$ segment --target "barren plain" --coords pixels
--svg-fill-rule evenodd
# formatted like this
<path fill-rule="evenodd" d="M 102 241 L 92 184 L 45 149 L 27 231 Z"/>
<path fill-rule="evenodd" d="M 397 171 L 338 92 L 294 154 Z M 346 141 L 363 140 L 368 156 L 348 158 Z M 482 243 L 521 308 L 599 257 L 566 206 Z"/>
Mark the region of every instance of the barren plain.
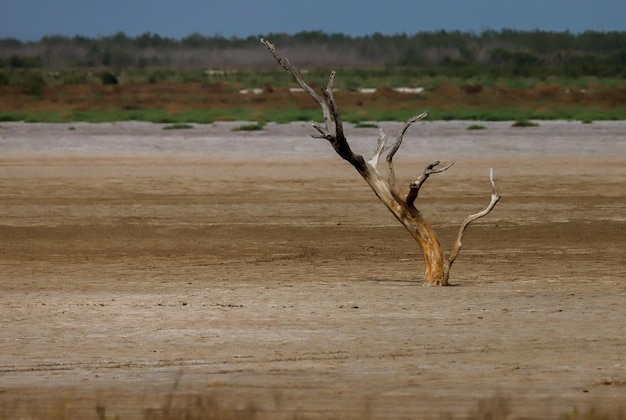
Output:
<path fill-rule="evenodd" d="M 431 160 L 456 161 L 451 170 L 428 179 L 416 204 L 439 231 L 448 250 L 462 219 L 489 203 L 489 167 L 493 167 L 501 201 L 492 213 L 470 226 L 451 276 L 452 288 L 421 287 L 423 263 L 415 243 L 348 164 L 337 157 L 326 142 L 308 137 L 314 130 L 307 124 L 267 125 L 263 131 L 233 132 L 238 123 L 200 124 L 189 130 L 163 130 L 161 124 L 129 123 L 111 124 L 42 124 L 2 123 L 0 133 L 0 418 L 172 418 L 202 412 L 223 418 L 463 418 L 494 414 L 514 418 L 555 418 L 575 410 L 626 411 L 626 125 L 622 122 L 543 122 L 535 128 L 512 128 L 510 123 L 484 123 L 485 130 L 467 130 L 468 122 L 423 122 L 410 129 L 396 158 L 400 177 L 407 186 Z M 378 130 L 347 127 L 347 135 L 357 152 L 369 154 L 375 144 Z M 389 135 L 397 134 L 399 123 L 380 123 Z"/>

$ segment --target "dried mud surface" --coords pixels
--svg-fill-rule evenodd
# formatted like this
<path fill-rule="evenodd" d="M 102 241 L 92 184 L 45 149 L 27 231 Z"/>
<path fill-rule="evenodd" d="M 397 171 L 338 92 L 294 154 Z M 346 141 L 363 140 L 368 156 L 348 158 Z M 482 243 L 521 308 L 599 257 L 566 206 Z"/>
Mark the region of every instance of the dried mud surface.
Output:
<path fill-rule="evenodd" d="M 227 410 L 253 405 L 256 418 L 461 418 L 504 401 L 515 418 L 557 417 L 575 407 L 623 407 L 626 394 L 626 124 L 545 122 L 536 128 L 514 129 L 507 123 L 489 123 L 486 130 L 467 131 L 468 122 L 422 123 L 409 130 L 397 159 L 399 177 L 406 186 L 430 160 L 455 160 L 449 172 L 429 178 L 417 203 L 439 232 L 448 250 L 461 220 L 489 203 L 488 167 L 493 167 L 502 200 L 490 215 L 470 226 L 451 276 L 456 288 L 421 287 L 423 263 L 414 242 L 356 174 L 324 141 L 307 138 L 313 131 L 308 124 L 269 125 L 261 132 L 237 133 L 231 130 L 238 123 L 222 123 L 175 131 L 141 123 L 56 125 L 9 123 L 0 125 L 0 417 L 96 417 L 97 411 L 127 419 L 176 412 L 209 401 Z M 357 151 L 366 154 L 374 145 L 378 130 L 348 127 L 347 133 Z M 393 136 L 401 126 L 389 123 L 382 126 Z"/>

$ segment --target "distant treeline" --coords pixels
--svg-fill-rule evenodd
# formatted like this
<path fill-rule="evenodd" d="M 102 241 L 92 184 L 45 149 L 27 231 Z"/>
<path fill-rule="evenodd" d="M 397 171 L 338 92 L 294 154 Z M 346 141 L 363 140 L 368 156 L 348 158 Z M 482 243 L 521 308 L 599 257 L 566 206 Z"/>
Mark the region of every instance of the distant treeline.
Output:
<path fill-rule="evenodd" d="M 280 33 L 262 35 L 277 46 L 280 52 L 301 68 L 406 66 L 417 67 L 442 74 L 465 76 L 480 73 L 487 73 L 497 76 L 523 76 L 560 75 L 568 77 L 594 76 L 626 78 L 626 31 L 601 32 L 591 31 L 580 33 L 539 31 L 489 30 L 478 33 L 440 30 L 441 31 L 391 35 L 375 34 L 357 37 L 313 31 L 300 32 L 292 35 Z M 180 68 L 198 68 L 224 70 L 259 68 L 275 68 L 276 64 L 254 35 L 246 38 L 207 36 L 195 33 L 181 39 L 166 38 L 150 32 L 134 37 L 121 33 L 96 38 L 57 36 L 46 36 L 35 42 L 26 42 L 10 38 L 0 39 L 0 68 L 42 68 L 51 69 L 109 67 L 114 69 L 155 67 Z"/>

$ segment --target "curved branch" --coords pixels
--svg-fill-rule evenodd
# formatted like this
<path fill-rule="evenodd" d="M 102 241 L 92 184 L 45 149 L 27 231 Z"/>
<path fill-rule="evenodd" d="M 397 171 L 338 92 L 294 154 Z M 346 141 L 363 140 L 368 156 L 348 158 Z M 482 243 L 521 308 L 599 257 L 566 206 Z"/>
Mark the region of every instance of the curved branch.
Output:
<path fill-rule="evenodd" d="M 453 249 L 448 259 L 448 268 L 451 267 L 457 257 L 462 245 L 462 239 L 465 229 L 474 221 L 490 213 L 500 199 L 500 197 L 497 193 L 493 175 L 493 167 L 490 170 L 490 180 L 492 189 L 491 200 L 488 206 L 483 210 L 477 213 L 468 216 L 460 227 Z"/>

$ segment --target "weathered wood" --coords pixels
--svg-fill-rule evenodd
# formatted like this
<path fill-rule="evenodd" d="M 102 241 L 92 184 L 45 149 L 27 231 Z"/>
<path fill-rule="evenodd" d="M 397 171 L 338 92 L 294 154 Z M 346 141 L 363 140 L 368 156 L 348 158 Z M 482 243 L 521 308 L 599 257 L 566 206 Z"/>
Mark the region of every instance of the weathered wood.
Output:
<path fill-rule="evenodd" d="M 478 219 L 487 215 L 493 209 L 500 199 L 500 197 L 496 190 L 493 172 L 493 167 L 490 170 L 490 181 L 492 190 L 491 201 L 484 210 L 468 216 L 464 221 L 460 228 L 453 248 L 448 259 L 448 266 L 450 267 L 455 261 L 462 246 L 462 239 L 464 232 L 469 225 L 469 224 Z"/>
<path fill-rule="evenodd" d="M 335 72 L 331 71 L 327 86 L 320 95 L 306 83 L 298 71 L 286 58 L 279 55 L 271 43 L 261 38 L 261 42 L 272 54 L 276 60 L 283 68 L 291 73 L 302 88 L 306 92 L 320 105 L 324 119 L 324 124 L 313 123 L 313 127 L 320 133 L 312 137 L 325 139 L 330 142 L 336 153 L 352 165 L 360 174 L 381 201 L 402 224 L 417 242 L 425 262 L 424 285 L 433 286 L 445 286 L 449 284 L 449 271 L 461 248 L 463 233 L 470 223 L 488 214 L 495 206 L 501 197 L 496 192 L 492 169 L 490 177 L 492 188 L 491 202 L 485 209 L 466 218 L 459 231 L 452 251 L 448 257 L 444 252 L 437 235 L 431 225 L 425 220 L 415 204 L 420 188 L 430 175 L 440 173 L 450 168 L 452 163 L 439 167 L 440 161 L 433 162 L 426 167 L 416 181 L 409 185 L 409 191 L 403 195 L 397 186 L 393 163 L 393 159 L 401 145 L 406 131 L 416 122 L 425 118 L 429 114 L 425 112 L 408 120 L 398 134 L 392 146 L 387 147 L 387 136 L 381 130 L 376 147 L 370 159 L 366 161 L 362 156 L 353 152 L 345 136 L 340 113 L 333 94 Z M 378 165 L 384 153 L 386 153 L 386 175 L 379 171 Z"/>

